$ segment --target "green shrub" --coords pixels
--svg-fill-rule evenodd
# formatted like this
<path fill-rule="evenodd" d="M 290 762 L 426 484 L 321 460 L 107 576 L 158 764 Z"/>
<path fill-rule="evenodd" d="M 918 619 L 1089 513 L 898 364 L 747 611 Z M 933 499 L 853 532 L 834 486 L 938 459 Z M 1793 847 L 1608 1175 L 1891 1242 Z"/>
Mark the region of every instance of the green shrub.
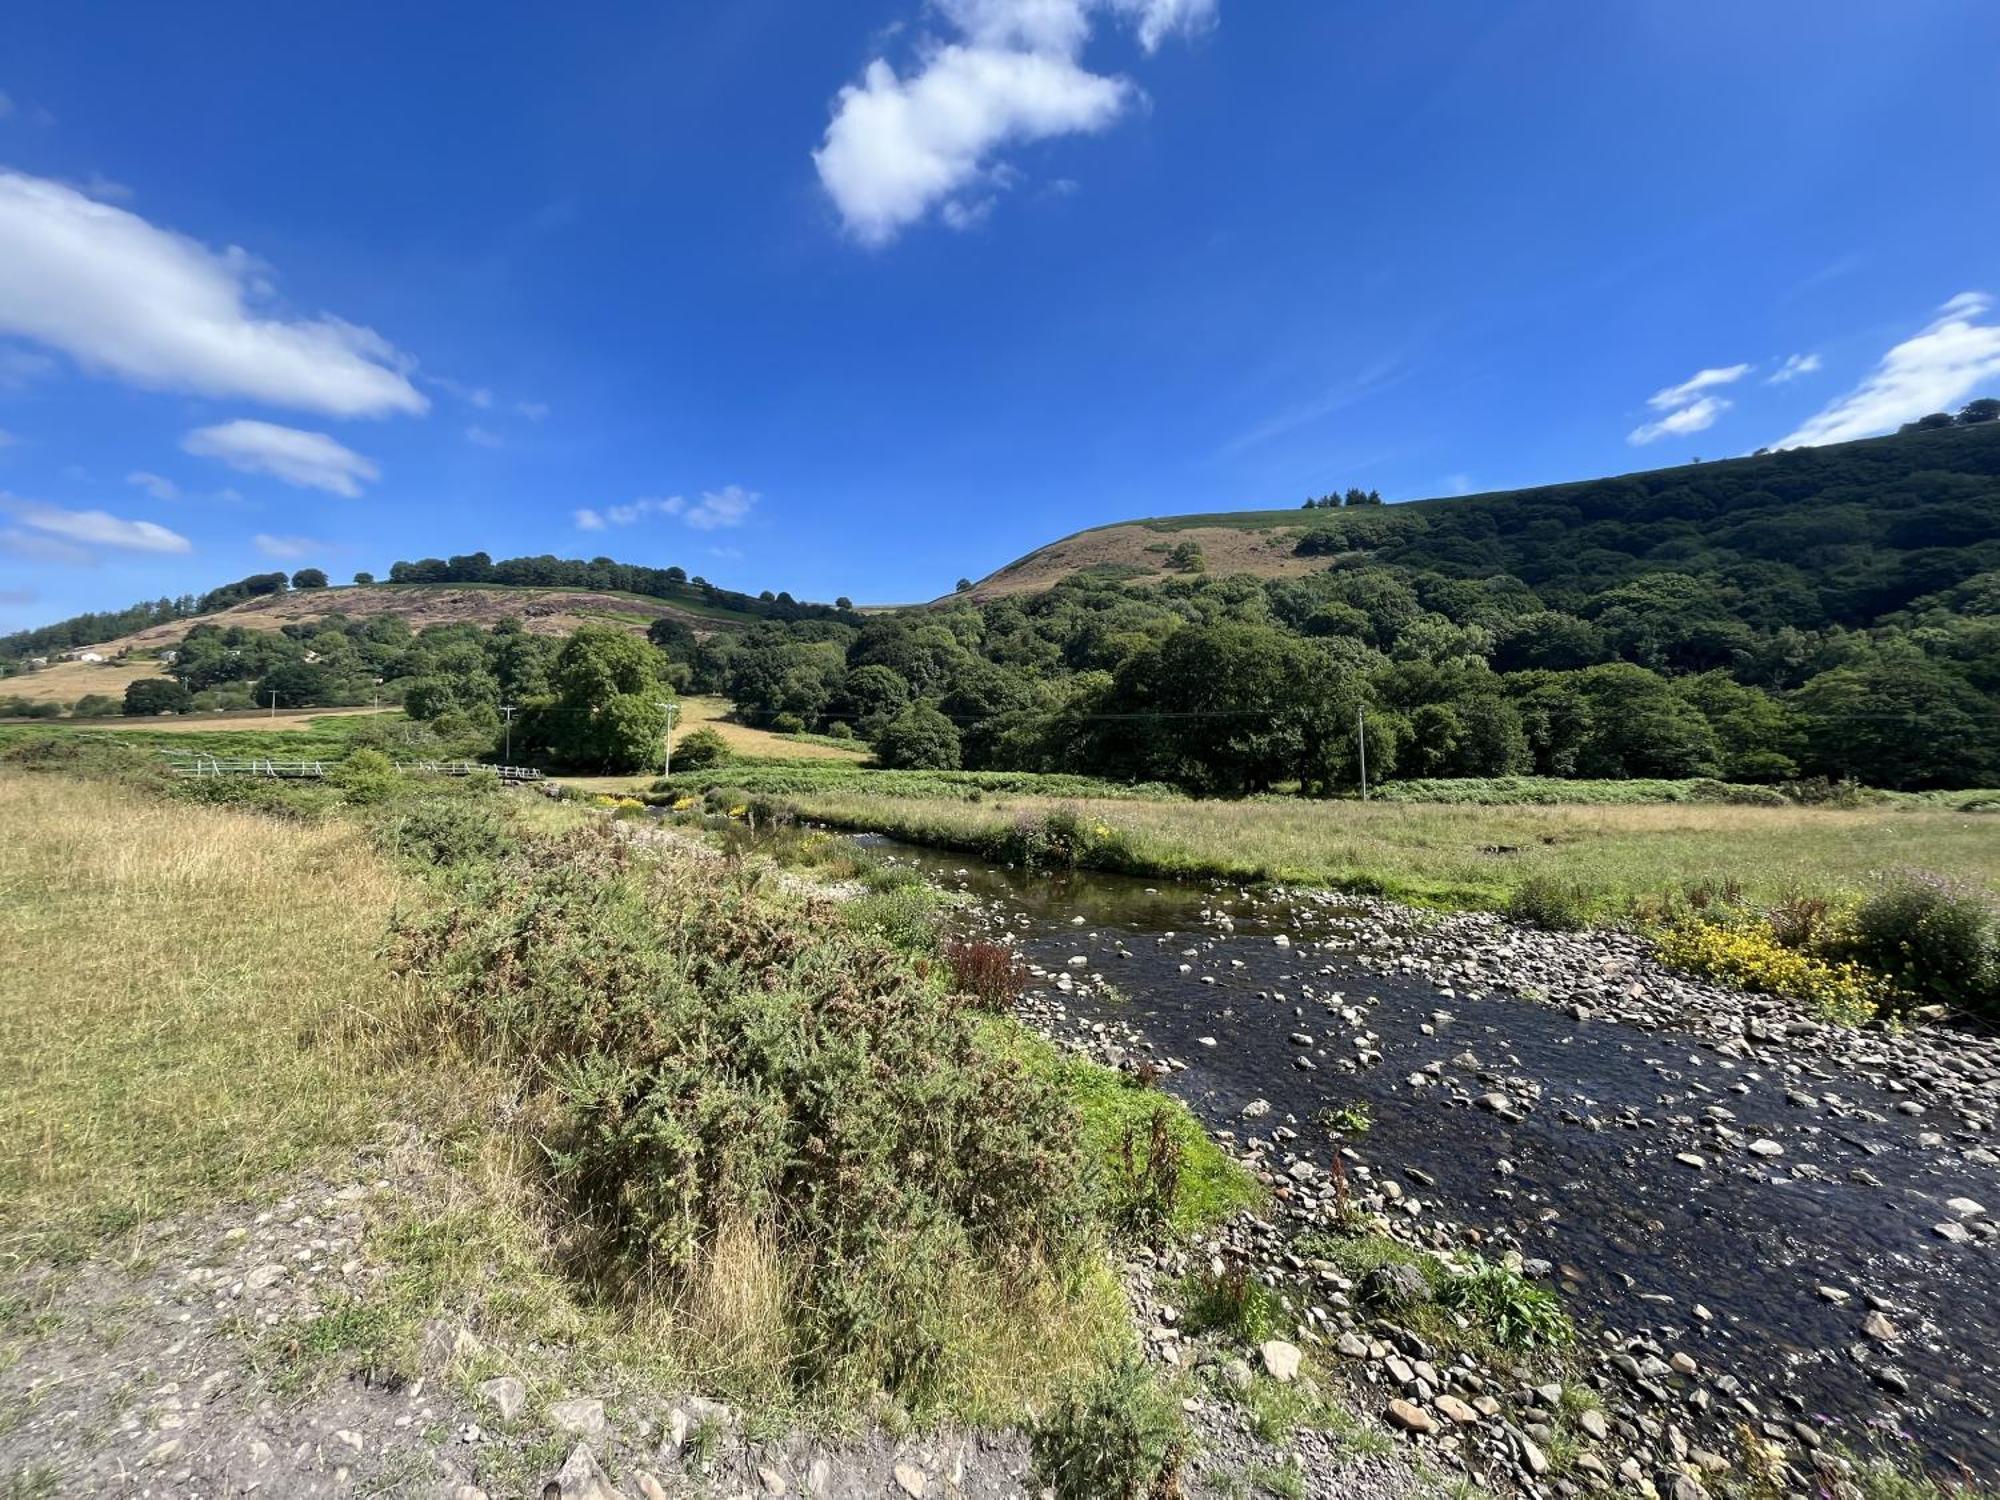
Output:
<path fill-rule="evenodd" d="M 805 721 L 799 714 L 791 712 L 779 712 L 770 718 L 769 727 L 772 732 L 779 734 L 798 734 L 804 732 L 806 726 Z"/>
<path fill-rule="evenodd" d="M 1590 901 L 1587 891 L 1580 883 L 1543 876 L 1531 876 L 1519 884 L 1510 895 L 1507 912 L 1511 919 L 1550 931 L 1571 931 L 1580 929 L 1587 925 Z"/>
<path fill-rule="evenodd" d="M 388 801 L 399 788 L 400 776 L 390 758 L 380 750 L 364 748 L 356 751 L 330 771 L 328 780 L 343 793 L 348 802 L 359 805 L 374 805 Z"/>
<path fill-rule="evenodd" d="M 1283 1309 L 1277 1294 L 1249 1271 L 1242 1262 L 1229 1265 L 1220 1275 L 1201 1273 L 1183 1282 L 1181 1328 L 1194 1337 L 1220 1328 L 1244 1343 L 1257 1343 L 1277 1335 L 1281 1328 Z"/>
<path fill-rule="evenodd" d="M 1439 1305 L 1464 1315 L 1485 1330 L 1500 1347 L 1515 1351 L 1566 1346 L 1574 1341 L 1575 1329 L 1558 1296 L 1504 1266 L 1478 1262 L 1469 1273 L 1446 1276 L 1437 1282 L 1433 1296 Z"/>
<path fill-rule="evenodd" d="M 704 726 L 687 734 L 673 747 L 672 762 L 675 769 L 681 771 L 701 771 L 726 763 L 731 757 L 731 751 L 720 733 L 711 727 Z"/>
<path fill-rule="evenodd" d="M 418 798 L 379 825 L 379 836 L 387 848 L 397 856 L 428 867 L 451 868 L 496 860 L 509 850 L 514 840 L 498 812 L 479 799 L 448 793 L 437 793 Z"/>
<path fill-rule="evenodd" d="M 1179 1405 L 1159 1386 L 1142 1360 L 1135 1354 L 1095 1378 L 1067 1389 L 1032 1433 L 1035 1473 L 1062 1500 L 1144 1500 L 1178 1494 L 1178 1475 L 1187 1439 Z"/>
<path fill-rule="evenodd" d="M 1656 943 L 1656 956 L 1669 967 L 1712 977 L 1754 992 L 1785 995 L 1810 1002 L 1828 1018 L 1852 1026 L 1872 1020 L 1883 994 L 1883 980 L 1854 963 L 1832 963 L 1781 943 L 1768 922 L 1729 913 L 1725 921 L 1686 917 L 1662 933 Z"/>
<path fill-rule="evenodd" d="M 969 1320 L 997 1316 L 1079 1271 L 1090 1244 L 1091 1207 L 1075 1114 L 1053 1086 L 988 1037 L 986 1022 L 881 943 L 854 935 L 824 905 L 799 910 L 705 865 L 651 865 L 599 823 L 540 843 L 473 877 L 455 905 L 405 917 L 397 938 L 398 964 L 424 973 L 439 1025 L 517 1073 L 552 1185 L 606 1286 L 644 1284 L 679 1306 L 697 1306 L 716 1279 L 753 1265 L 783 1334 L 755 1367 L 817 1400 L 838 1403 L 880 1388 L 918 1408 L 952 1390 Z"/>
<path fill-rule="evenodd" d="M 2000 1014 L 2000 937 L 1991 900 L 1981 892 L 1934 875 L 1911 872 L 1890 879 L 1864 901 L 1850 917 L 1841 945 L 1847 957 L 1884 977 L 1908 1003 L 1944 1005 L 1963 1012 L 1990 1017 Z"/>
<path fill-rule="evenodd" d="M 840 917 L 850 929 L 874 934 L 896 948 L 911 952 L 928 952 L 937 946 L 939 928 L 935 896 L 928 887 L 920 882 L 894 884 L 843 904 Z"/>

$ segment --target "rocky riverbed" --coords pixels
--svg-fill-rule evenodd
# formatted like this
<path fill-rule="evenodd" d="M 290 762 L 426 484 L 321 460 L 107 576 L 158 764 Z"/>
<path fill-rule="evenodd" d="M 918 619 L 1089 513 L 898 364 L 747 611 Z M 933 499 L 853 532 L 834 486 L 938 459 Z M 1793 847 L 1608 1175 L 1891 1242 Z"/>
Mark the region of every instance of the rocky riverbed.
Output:
<path fill-rule="evenodd" d="M 1113 1064 L 1148 1065 L 1281 1191 L 1272 1220 L 1214 1248 L 1298 1280 L 1287 1240 L 1330 1214 L 1336 1154 L 1359 1199 L 1410 1242 L 1512 1254 L 1555 1287 L 1592 1334 L 1579 1363 L 1603 1405 L 1607 1440 L 1582 1451 L 1629 1487 L 1680 1488 L 1740 1457 L 1743 1433 L 1782 1447 L 1795 1469 L 1828 1444 L 1883 1449 L 1948 1474 L 1998 1475 L 2000 1167 L 1993 1128 L 2000 1111 L 2000 1045 L 1939 1027 L 1858 1031 L 1825 1024 L 1790 1004 L 1665 972 L 1631 934 L 1541 934 L 1483 915 L 1444 916 L 1318 892 L 1158 887 L 1110 878 L 1034 882 L 951 855 L 897 851 L 970 899 L 968 921 L 1016 943 L 1035 967 L 1024 1015 Z M 1359 1352 L 1360 1380 L 1411 1401 L 1440 1443 L 1537 1486 L 1537 1403 L 1516 1401 L 1463 1431 L 1438 1406 L 1465 1382 L 1417 1378 L 1408 1349 L 1386 1344 L 1337 1278 L 1306 1339 Z M 1337 1134 L 1326 1112 L 1361 1104 L 1374 1122 L 1366 1134 Z"/>

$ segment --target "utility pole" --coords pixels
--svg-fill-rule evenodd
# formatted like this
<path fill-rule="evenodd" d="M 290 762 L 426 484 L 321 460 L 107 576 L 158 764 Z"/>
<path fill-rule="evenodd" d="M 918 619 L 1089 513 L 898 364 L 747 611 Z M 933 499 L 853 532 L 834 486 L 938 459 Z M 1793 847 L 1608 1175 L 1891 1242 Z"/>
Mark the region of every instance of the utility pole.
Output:
<path fill-rule="evenodd" d="M 504 735 L 503 764 L 511 765 L 511 721 L 513 714 L 517 711 L 514 705 L 501 705 L 501 711 L 504 717 Z"/>
<path fill-rule="evenodd" d="M 678 707 L 677 703 L 671 700 L 656 700 L 666 711 L 665 745 L 664 749 L 662 779 L 670 778 L 671 756 L 671 738 Z"/>
<path fill-rule="evenodd" d="M 269 717 L 274 720 L 277 700 L 277 690 L 271 690 L 270 695 L 270 712 Z"/>
<path fill-rule="evenodd" d="M 1368 800 L 1365 724 L 1365 707 L 1357 706 L 1357 742 L 1359 754 L 1360 786 L 1361 798 L 1364 802 Z"/>

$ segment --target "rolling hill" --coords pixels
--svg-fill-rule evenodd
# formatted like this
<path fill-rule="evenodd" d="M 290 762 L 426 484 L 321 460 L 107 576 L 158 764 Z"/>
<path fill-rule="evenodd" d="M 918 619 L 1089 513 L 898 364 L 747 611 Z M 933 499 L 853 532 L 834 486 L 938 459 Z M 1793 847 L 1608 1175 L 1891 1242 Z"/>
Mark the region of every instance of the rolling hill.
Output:
<path fill-rule="evenodd" d="M 1545 599 L 1663 571 L 1734 574 L 1748 589 L 1813 590 L 1829 623 L 1857 625 L 1977 573 L 2000 569 L 2000 421 L 1519 490 L 1346 509 L 1253 510 L 1143 519 L 1083 530 L 1044 546 L 977 581 L 969 595 L 976 601 L 1040 592 L 1078 575 L 1152 584 L 1195 571 L 1174 555 L 1184 543 L 1200 549 L 1202 572 L 1292 579 L 1361 561 L 1467 577 L 1509 574 L 1530 583 Z"/>

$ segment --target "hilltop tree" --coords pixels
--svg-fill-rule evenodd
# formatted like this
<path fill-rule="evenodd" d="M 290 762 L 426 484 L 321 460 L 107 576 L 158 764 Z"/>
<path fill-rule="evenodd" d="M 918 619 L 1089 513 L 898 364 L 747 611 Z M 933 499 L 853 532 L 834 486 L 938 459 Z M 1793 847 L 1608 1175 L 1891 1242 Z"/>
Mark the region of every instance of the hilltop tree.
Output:
<path fill-rule="evenodd" d="M 294 590 L 321 589 L 328 587 L 328 575 L 320 568 L 306 568 L 295 571 L 291 576 L 290 585 Z"/>
<path fill-rule="evenodd" d="M 1959 425 L 1974 425 L 1987 422 L 2000 421 L 2000 398 L 1978 398 L 1967 404 L 1958 414 L 1956 420 Z"/>
<path fill-rule="evenodd" d="M 353 584 L 360 586 L 372 586 L 376 581 L 375 575 L 371 572 L 364 570 L 353 573 Z"/>

